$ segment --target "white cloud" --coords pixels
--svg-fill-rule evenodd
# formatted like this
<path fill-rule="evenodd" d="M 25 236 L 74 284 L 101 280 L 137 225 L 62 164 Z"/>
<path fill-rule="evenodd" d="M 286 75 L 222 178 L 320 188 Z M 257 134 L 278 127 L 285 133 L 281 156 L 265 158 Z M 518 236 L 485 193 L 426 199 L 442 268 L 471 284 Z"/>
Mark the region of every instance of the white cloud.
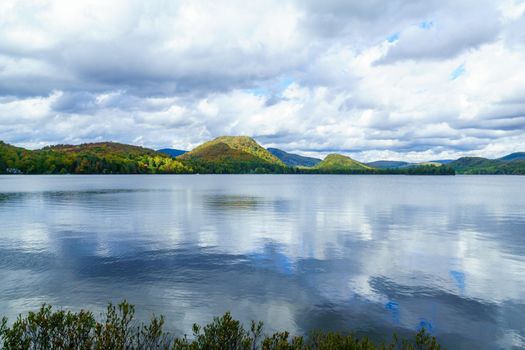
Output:
<path fill-rule="evenodd" d="M 154 148 L 167 147 L 190 148 L 207 139 L 224 134 L 244 134 L 254 136 L 263 144 L 311 155 L 343 152 L 363 161 L 381 158 L 415 160 L 456 157 L 469 154 L 495 157 L 520 149 L 525 133 L 525 49 L 522 38 L 525 9 L 520 2 L 428 1 L 361 2 L 336 0 L 323 2 L 295 1 L 184 1 L 167 3 L 163 1 L 99 1 L 10 0 L 0 3 L 0 140 L 34 148 L 51 143 L 71 143 L 107 140 L 142 144 Z M 461 75 L 452 73 L 462 66 Z M 387 41 L 393 35 L 399 39 Z"/>

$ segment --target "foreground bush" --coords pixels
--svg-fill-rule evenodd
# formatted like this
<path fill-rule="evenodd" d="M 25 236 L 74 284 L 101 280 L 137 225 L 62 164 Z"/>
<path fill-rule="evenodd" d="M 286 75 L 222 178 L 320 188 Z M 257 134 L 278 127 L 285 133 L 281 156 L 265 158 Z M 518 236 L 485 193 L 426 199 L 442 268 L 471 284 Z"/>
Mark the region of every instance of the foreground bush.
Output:
<path fill-rule="evenodd" d="M 390 344 L 375 344 L 366 338 L 358 338 L 346 334 L 316 332 L 307 338 L 290 336 L 288 332 L 279 332 L 269 336 L 263 335 L 263 324 L 252 322 L 249 331 L 228 313 L 205 326 L 193 325 L 193 337 L 176 338 L 163 330 L 164 318 L 154 316 L 148 324 L 134 322 L 134 306 L 125 301 L 117 306 L 109 305 L 102 321 L 97 321 L 92 313 L 84 310 L 77 313 L 66 311 L 53 311 L 51 306 L 43 305 L 38 312 L 31 312 L 25 317 L 20 316 L 10 327 L 4 317 L 0 323 L 0 347 L 7 350 L 16 349 L 110 349 L 121 350 L 144 349 L 205 350 L 334 350 L 341 349 L 350 350 L 401 349 L 407 350 L 416 349 L 434 350 L 441 349 L 436 340 L 422 329 L 412 341 L 399 341 L 395 338 Z"/>

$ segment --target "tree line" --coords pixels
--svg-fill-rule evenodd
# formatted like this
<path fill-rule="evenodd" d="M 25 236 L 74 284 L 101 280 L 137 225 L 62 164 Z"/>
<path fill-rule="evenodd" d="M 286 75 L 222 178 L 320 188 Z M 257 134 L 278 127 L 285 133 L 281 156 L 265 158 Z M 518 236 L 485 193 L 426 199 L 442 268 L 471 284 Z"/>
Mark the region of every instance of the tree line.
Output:
<path fill-rule="evenodd" d="M 168 155 L 139 147 L 112 143 L 80 145 L 76 146 L 60 145 L 33 151 L 9 145 L 0 141 L 0 173 L 5 174 L 152 174 L 191 174 L 195 173 L 206 174 L 394 174 L 417 175 L 455 175 L 454 169 L 446 166 L 423 165 L 398 169 L 322 169 L 299 167 L 290 167 L 268 162 L 255 157 L 246 157 L 242 159 L 237 159 L 233 157 L 223 157 L 216 161 L 211 161 L 194 157 L 182 158 L 174 158 Z"/>

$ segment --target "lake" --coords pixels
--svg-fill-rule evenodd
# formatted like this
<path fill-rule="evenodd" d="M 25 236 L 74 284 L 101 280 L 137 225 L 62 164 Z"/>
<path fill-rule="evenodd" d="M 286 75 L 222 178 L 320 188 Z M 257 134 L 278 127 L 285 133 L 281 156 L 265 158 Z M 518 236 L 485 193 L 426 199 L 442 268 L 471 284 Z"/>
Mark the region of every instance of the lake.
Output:
<path fill-rule="evenodd" d="M 153 313 L 166 315 L 168 328 L 176 334 L 190 333 L 193 322 L 205 323 L 229 310 L 240 321 L 264 320 L 267 332 L 279 329 L 302 335 L 312 329 L 349 330 L 380 340 L 390 339 L 392 331 L 404 335 L 426 326 L 447 348 L 525 348 L 525 177 L 499 176 L 388 176 L 286 175 L 72 176 L 0 176 L 0 314 L 13 319 L 18 313 L 36 309 L 44 302 L 70 309 L 88 308 L 99 314 L 108 302 L 126 299 L 137 306 L 138 317 L 146 319 Z"/>

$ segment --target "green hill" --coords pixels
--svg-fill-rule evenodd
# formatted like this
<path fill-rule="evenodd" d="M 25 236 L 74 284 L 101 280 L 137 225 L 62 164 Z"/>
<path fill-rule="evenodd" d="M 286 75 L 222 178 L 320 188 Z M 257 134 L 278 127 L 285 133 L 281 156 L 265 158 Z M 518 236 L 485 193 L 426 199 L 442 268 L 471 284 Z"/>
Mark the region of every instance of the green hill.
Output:
<path fill-rule="evenodd" d="M 119 143 L 113 142 L 100 142 L 98 143 L 88 143 L 77 145 L 71 145 L 63 144 L 48 146 L 36 151 L 37 152 L 43 152 L 50 151 L 67 154 L 89 154 L 101 156 L 110 154 L 116 156 L 131 158 L 135 156 L 140 156 L 147 155 L 154 156 L 159 155 L 156 151 L 143 147 Z"/>
<path fill-rule="evenodd" d="M 152 173 L 181 173 L 192 172 L 191 168 L 186 166 L 169 156 L 146 148 L 109 142 L 75 145 L 59 145 L 46 147 L 42 149 L 33 151 L 11 146 L 0 142 L 0 173 L 20 171 L 25 174 L 52 174 L 63 173 L 86 174 L 129 174 Z"/>
<path fill-rule="evenodd" d="M 0 174 L 138 174 L 165 173 L 169 174 L 208 173 L 247 173 L 366 174 L 451 175 L 455 173 L 462 174 L 496 174 L 525 175 L 525 152 L 517 152 L 498 159 L 489 159 L 478 157 L 463 157 L 444 165 L 439 162 L 413 163 L 381 161 L 364 164 L 340 154 L 330 154 L 322 161 L 289 153 L 276 149 L 270 149 L 275 155 L 261 146 L 252 138 L 244 136 L 224 136 L 205 143 L 175 158 L 167 154 L 143 147 L 111 142 L 89 143 L 77 145 L 60 145 L 50 146 L 37 150 L 30 150 L 10 145 L 0 141 Z"/>
<path fill-rule="evenodd" d="M 489 159 L 478 157 L 463 157 L 446 165 L 451 167 L 459 174 L 498 174 L 521 175 L 525 175 L 525 160 L 518 157 L 513 160 L 508 161 L 500 159 Z"/>
<path fill-rule="evenodd" d="M 374 169 L 353 159 L 349 157 L 343 155 L 337 154 L 329 154 L 319 163 L 312 168 L 320 172 L 341 173 L 363 172 L 367 172 Z"/>
<path fill-rule="evenodd" d="M 498 159 L 505 161 L 524 160 L 525 160 L 525 152 L 514 152 L 516 153 L 512 153 Z"/>
<path fill-rule="evenodd" d="M 32 151 L 22 148 L 13 146 L 0 141 L 0 173 L 25 173 L 21 168 L 26 169 L 36 163 L 36 158 Z"/>
<path fill-rule="evenodd" d="M 321 159 L 311 157 L 307 157 L 291 153 L 286 152 L 282 150 L 275 148 L 268 148 L 267 150 L 272 154 L 281 160 L 285 165 L 293 167 L 301 166 L 310 167 L 314 166 L 320 162 L 321 162 Z"/>
<path fill-rule="evenodd" d="M 284 172 L 286 167 L 284 163 L 261 146 L 252 138 L 245 136 L 223 136 L 207 142 L 197 147 L 191 151 L 176 158 L 189 165 L 199 172 L 206 173 L 261 173 Z"/>

